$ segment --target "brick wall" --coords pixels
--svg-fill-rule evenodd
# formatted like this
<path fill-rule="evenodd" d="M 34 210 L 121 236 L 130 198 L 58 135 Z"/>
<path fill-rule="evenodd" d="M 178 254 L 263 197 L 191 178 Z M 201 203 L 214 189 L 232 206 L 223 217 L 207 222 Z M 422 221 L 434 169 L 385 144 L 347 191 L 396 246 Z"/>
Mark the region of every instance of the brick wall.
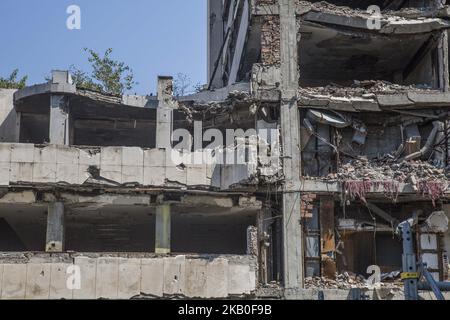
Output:
<path fill-rule="evenodd" d="M 263 65 L 271 65 L 280 64 L 281 60 L 280 55 L 280 20 L 279 16 L 265 16 L 262 27 L 261 38 L 261 59 Z"/>

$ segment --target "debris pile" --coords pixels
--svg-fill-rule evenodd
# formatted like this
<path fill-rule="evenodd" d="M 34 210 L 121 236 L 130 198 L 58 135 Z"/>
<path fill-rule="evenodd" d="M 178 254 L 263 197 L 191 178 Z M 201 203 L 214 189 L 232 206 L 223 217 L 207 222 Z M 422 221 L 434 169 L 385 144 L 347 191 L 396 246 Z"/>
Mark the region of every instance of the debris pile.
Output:
<path fill-rule="evenodd" d="M 318 12 L 342 15 L 353 17 L 369 18 L 372 14 L 367 9 L 363 9 L 351 8 L 347 6 L 341 6 L 335 5 L 326 1 L 323 1 L 312 3 L 309 1 L 297 0 L 298 3 L 307 13 L 309 10 Z M 423 8 L 413 8 L 409 7 L 407 8 L 403 8 L 399 10 L 383 10 L 382 13 L 384 18 L 394 19 L 398 21 L 401 20 L 422 18 L 429 17 L 433 17 L 437 15 L 435 11 Z"/>
<path fill-rule="evenodd" d="M 371 161 L 358 159 L 343 165 L 339 168 L 338 173 L 331 174 L 326 178 L 333 180 L 359 180 L 382 181 L 387 181 L 392 180 L 401 183 L 409 183 L 416 185 L 421 181 L 428 181 L 432 180 L 443 181 L 450 179 L 450 171 L 443 168 L 438 168 L 427 162 L 421 161 L 412 161 L 408 162 L 404 161 L 400 163 L 394 162 Z"/>
<path fill-rule="evenodd" d="M 343 165 L 339 168 L 337 173 L 331 173 L 325 179 L 331 181 L 338 181 L 343 182 L 343 189 L 350 198 L 365 200 L 365 195 L 373 190 L 378 190 L 382 189 L 387 196 L 395 200 L 398 196 L 401 183 L 410 184 L 417 193 L 423 197 L 427 197 L 435 204 L 436 200 L 442 198 L 450 185 L 450 170 L 437 167 L 430 163 L 422 161 L 404 161 L 400 163 L 395 162 L 377 161 L 369 161 L 366 159 L 358 159 Z"/>
<path fill-rule="evenodd" d="M 231 116 L 231 115 L 236 108 L 240 106 L 247 106 L 253 103 L 254 101 L 249 92 L 241 91 L 231 91 L 226 99 L 222 101 L 216 101 L 210 102 L 189 100 L 183 101 L 178 101 L 178 110 L 184 113 L 186 120 L 192 123 L 196 119 L 200 120 L 206 118 L 217 115 L 221 115 L 223 116 L 227 115 Z"/>
<path fill-rule="evenodd" d="M 299 94 L 306 97 L 323 96 L 346 98 L 356 98 L 356 97 L 368 99 L 375 99 L 377 95 L 398 94 L 412 92 L 427 92 L 432 93 L 437 91 L 433 90 L 426 86 L 420 85 L 415 85 L 405 86 L 391 83 L 391 82 L 379 80 L 375 80 L 359 81 L 355 80 L 351 86 L 346 87 L 336 84 L 331 84 L 324 87 L 317 87 L 299 88 Z"/>
<path fill-rule="evenodd" d="M 332 289 L 347 290 L 356 288 L 363 289 L 371 289 L 377 286 L 383 288 L 391 288 L 401 290 L 403 289 L 403 283 L 398 281 L 394 282 L 382 282 L 377 285 L 373 285 L 367 282 L 365 278 L 359 275 L 354 274 L 349 272 L 346 272 L 342 274 L 336 274 L 336 280 L 320 277 L 310 277 L 305 279 L 305 289 Z"/>

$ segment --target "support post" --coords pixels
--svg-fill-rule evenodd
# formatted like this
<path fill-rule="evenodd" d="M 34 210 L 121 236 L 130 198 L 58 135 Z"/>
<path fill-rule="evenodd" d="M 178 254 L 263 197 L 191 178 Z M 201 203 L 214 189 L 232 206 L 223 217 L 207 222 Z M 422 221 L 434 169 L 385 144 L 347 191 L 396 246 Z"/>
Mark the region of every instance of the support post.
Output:
<path fill-rule="evenodd" d="M 65 233 L 64 204 L 60 202 L 56 202 L 48 205 L 47 223 L 46 240 L 46 252 L 53 253 L 59 253 L 64 252 L 65 248 Z"/>
<path fill-rule="evenodd" d="M 170 149 L 172 144 L 171 140 L 172 136 L 173 126 L 173 111 L 174 107 L 173 100 L 173 78 L 171 77 L 160 76 L 158 79 L 158 98 L 159 102 L 157 112 L 157 119 L 156 142 L 156 147 L 162 149 Z"/>
<path fill-rule="evenodd" d="M 268 227 L 271 222 L 271 210 L 268 208 L 264 208 L 259 211 L 257 217 L 258 239 L 258 243 L 259 279 L 262 284 L 267 284 L 269 281 L 269 270 L 270 269 L 268 258 L 269 258 L 270 240 L 269 228 Z"/>
<path fill-rule="evenodd" d="M 21 112 L 17 112 L 16 115 L 16 120 L 14 136 L 14 142 L 19 143 L 20 143 L 20 138 L 21 124 L 22 114 Z"/>
<path fill-rule="evenodd" d="M 211 85 L 211 88 L 214 89 L 223 87 L 223 79 L 222 81 L 223 67 L 220 61 L 216 71 L 214 72 L 216 63 L 220 56 L 221 50 L 224 40 L 224 24 L 223 17 L 224 15 L 223 0 L 208 0 L 208 27 L 207 25 L 208 35 L 207 39 L 208 43 L 208 59 L 207 78 Z"/>
<path fill-rule="evenodd" d="M 67 100 L 65 96 L 61 95 L 51 95 L 50 100 L 50 113 L 49 136 L 49 143 L 53 144 L 64 145 L 69 145 L 69 110 Z M 69 73 L 66 71 L 52 71 L 52 84 L 58 85 L 62 85 L 71 84 L 71 79 Z"/>
<path fill-rule="evenodd" d="M 50 118 L 49 139 L 51 144 L 64 145 L 68 145 L 69 143 L 68 139 L 69 135 L 68 133 L 69 127 L 68 118 L 68 111 L 66 105 L 66 100 L 64 96 L 56 95 L 51 96 Z"/>
<path fill-rule="evenodd" d="M 445 92 L 450 91 L 450 85 L 449 76 L 450 78 L 449 69 L 449 46 L 448 31 L 444 30 L 439 34 L 438 45 L 438 51 L 439 85 L 441 90 Z"/>
<path fill-rule="evenodd" d="M 283 165 L 285 181 L 283 197 L 283 248 L 284 284 L 287 295 L 304 286 L 304 267 L 303 232 L 301 224 L 301 195 L 297 188 L 300 183 L 301 166 L 300 147 L 300 126 L 299 111 L 297 103 L 297 93 L 299 81 L 297 45 L 298 36 L 295 0 L 279 0 L 280 10 L 280 24 L 281 84 L 281 104 L 280 108 L 281 118 L 281 127 L 283 147 Z"/>
<path fill-rule="evenodd" d="M 156 209 L 156 224 L 155 237 L 156 235 L 155 242 L 155 254 L 169 254 L 171 251 L 171 209 L 169 204 L 159 204 Z"/>
<path fill-rule="evenodd" d="M 411 226 L 407 220 L 399 225 L 403 241 L 403 254 L 402 259 L 403 271 L 402 278 L 404 282 L 405 300 L 418 300 L 418 287 L 417 262 L 415 252 L 414 250 L 413 237 Z"/>

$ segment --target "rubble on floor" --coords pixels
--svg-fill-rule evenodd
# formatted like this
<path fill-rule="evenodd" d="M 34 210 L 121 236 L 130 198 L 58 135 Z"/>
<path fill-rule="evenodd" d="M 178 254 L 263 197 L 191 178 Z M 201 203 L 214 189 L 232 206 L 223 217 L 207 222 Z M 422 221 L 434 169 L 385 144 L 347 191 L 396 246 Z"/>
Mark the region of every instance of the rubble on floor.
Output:
<path fill-rule="evenodd" d="M 355 80 L 351 86 L 346 87 L 336 84 L 331 84 L 324 87 L 315 87 L 299 88 L 298 92 L 300 96 L 313 97 L 321 96 L 345 98 L 356 98 L 375 99 L 376 95 L 389 94 L 398 94 L 411 92 L 430 93 L 437 92 L 429 87 L 422 85 L 411 85 L 407 86 L 395 84 L 387 81 L 375 80 L 359 81 Z"/>
<path fill-rule="evenodd" d="M 262 284 L 261 282 L 253 293 L 253 297 L 250 298 L 254 299 L 255 297 L 258 299 L 270 299 L 268 300 L 277 299 L 283 299 L 284 296 L 283 291 L 284 289 L 281 283 L 276 281 L 272 281 L 268 283 Z"/>
<path fill-rule="evenodd" d="M 192 122 L 196 119 L 202 119 L 206 117 L 214 116 L 219 115 L 223 116 L 228 115 L 232 116 L 233 111 L 235 111 L 236 107 L 243 106 L 248 106 L 253 104 L 254 100 L 248 92 L 242 91 L 231 91 L 228 96 L 224 101 L 201 102 L 189 101 L 178 101 L 178 110 L 184 113 L 185 117 L 188 122 Z"/>
<path fill-rule="evenodd" d="M 334 289 L 345 290 L 357 288 L 362 289 L 372 289 L 375 287 L 385 288 L 389 288 L 398 291 L 403 291 L 403 283 L 400 281 L 386 282 L 382 282 L 377 285 L 373 285 L 368 283 L 365 278 L 359 275 L 354 274 L 350 272 L 346 272 L 342 274 L 336 274 L 336 280 L 320 277 L 309 277 L 305 279 L 305 289 Z"/>
<path fill-rule="evenodd" d="M 339 167 L 338 173 L 332 173 L 326 178 L 333 180 L 361 180 L 382 181 L 393 180 L 402 183 L 410 183 L 415 184 L 421 180 L 430 180 L 447 181 L 450 177 L 450 171 L 447 169 L 437 167 L 430 163 L 423 161 L 412 161 L 408 162 L 404 161 L 400 163 L 394 162 L 354 160 Z"/>
<path fill-rule="evenodd" d="M 389 162 L 361 160 L 354 160 L 338 168 L 338 173 L 331 173 L 323 180 L 334 181 L 338 181 L 343 183 L 343 190 L 353 199 L 360 199 L 365 202 L 365 195 L 373 189 L 379 190 L 382 186 L 386 196 L 387 196 L 395 201 L 398 197 L 400 189 L 400 183 L 410 184 L 416 193 L 425 198 L 429 198 L 435 206 L 437 200 L 444 196 L 450 185 L 450 170 L 437 167 L 427 162 L 419 161 Z"/>
<path fill-rule="evenodd" d="M 314 3 L 308 1 L 298 0 L 298 4 L 302 7 L 302 11 L 307 12 L 312 11 L 331 14 L 342 15 L 352 17 L 369 18 L 372 14 L 365 10 L 355 8 L 351 8 L 347 6 L 342 6 L 335 5 L 326 1 L 322 1 Z M 393 19 L 397 21 L 402 21 L 408 19 L 423 19 L 429 17 L 445 17 L 446 10 L 438 10 L 426 8 L 419 8 L 408 7 L 398 10 L 382 10 L 383 17 Z"/>

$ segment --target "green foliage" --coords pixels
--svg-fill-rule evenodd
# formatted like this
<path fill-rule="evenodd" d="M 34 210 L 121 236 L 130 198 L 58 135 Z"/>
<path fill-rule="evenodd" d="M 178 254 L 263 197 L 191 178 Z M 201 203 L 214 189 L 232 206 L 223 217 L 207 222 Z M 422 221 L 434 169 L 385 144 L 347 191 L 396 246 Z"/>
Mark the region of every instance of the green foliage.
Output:
<path fill-rule="evenodd" d="M 94 83 L 94 82 L 86 73 L 72 65 L 70 68 L 70 73 L 72 77 L 72 79 L 77 88 L 86 89 L 95 91 L 102 92 L 103 90 L 102 86 L 99 84 Z"/>
<path fill-rule="evenodd" d="M 126 90 L 130 90 L 138 83 L 134 81 L 134 77 L 132 69 L 123 62 L 115 60 L 110 57 L 113 51 L 111 48 L 107 49 L 103 57 L 91 49 L 86 48 L 83 50 L 89 53 L 88 61 L 90 62 L 92 68 L 92 72 L 90 76 L 87 73 L 72 66 L 71 71 L 72 77 L 77 87 L 98 91 L 113 95 L 123 95 Z"/>
<path fill-rule="evenodd" d="M 22 79 L 18 80 L 17 78 L 19 70 L 15 69 L 8 78 L 4 78 L 0 77 L 0 88 L 7 89 L 22 89 L 26 86 L 26 82 L 28 78 L 28 76 L 24 76 Z"/>

